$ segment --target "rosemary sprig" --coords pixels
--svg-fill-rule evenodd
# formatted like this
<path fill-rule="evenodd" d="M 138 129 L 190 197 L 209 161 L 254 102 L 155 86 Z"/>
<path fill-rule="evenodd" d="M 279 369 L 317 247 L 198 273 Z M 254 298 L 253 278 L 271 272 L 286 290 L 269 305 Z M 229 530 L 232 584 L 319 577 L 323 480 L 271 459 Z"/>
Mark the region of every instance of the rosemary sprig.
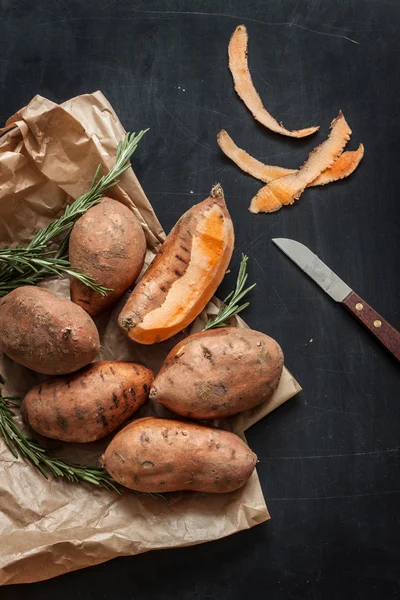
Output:
<path fill-rule="evenodd" d="M 105 191 L 120 182 L 118 178 L 130 167 L 129 159 L 136 149 L 138 144 L 144 135 L 149 130 L 143 130 L 139 134 L 131 133 L 127 133 L 124 138 L 118 145 L 116 155 L 115 163 L 109 173 L 99 178 L 102 166 L 99 164 L 93 179 L 90 190 L 81 196 L 65 209 L 64 214 L 55 221 L 50 223 L 36 234 L 28 246 L 27 251 L 38 246 L 48 246 L 61 232 L 70 231 L 76 220 L 81 216 L 90 208 L 98 203 Z"/>
<path fill-rule="evenodd" d="M 96 284 L 92 278 L 74 269 L 66 258 L 62 258 L 54 255 L 54 251 L 49 251 L 45 247 L 32 250 L 27 253 L 26 248 L 6 248 L 0 251 L 0 298 L 21 285 L 34 285 L 47 276 L 63 276 L 67 275 L 75 277 L 85 285 L 93 289 L 103 296 L 109 291 L 109 288 Z M 10 279 L 11 271 L 19 274 Z"/>
<path fill-rule="evenodd" d="M 251 291 L 255 287 L 256 283 L 244 289 L 248 276 L 247 271 L 247 266 L 248 256 L 242 254 L 242 258 L 237 279 L 236 288 L 224 299 L 223 304 L 215 318 L 209 320 L 203 330 L 228 326 L 227 320 L 236 315 L 249 306 L 249 302 L 239 304 L 243 297 Z"/>
<path fill-rule="evenodd" d="M 38 231 L 26 248 L 4 248 L 0 250 L 0 298 L 21 285 L 33 285 L 50 275 L 68 275 L 76 278 L 102 295 L 106 294 L 109 289 L 96 284 L 92 278 L 88 277 L 72 268 L 67 258 L 68 238 L 75 221 L 79 218 L 90 208 L 99 202 L 105 191 L 119 183 L 119 178 L 130 166 L 130 158 L 147 129 L 136 134 L 127 133 L 117 147 L 115 164 L 107 174 L 100 177 L 101 164 L 97 169 L 92 182 L 90 190 L 78 198 L 66 208 L 63 214 L 57 219 Z M 53 246 L 60 235 L 64 233 L 64 238 L 60 246 L 54 250 Z"/>
<path fill-rule="evenodd" d="M 14 422 L 13 418 L 15 414 L 11 408 L 17 399 L 13 397 L 5 397 L 0 394 L 0 431 L 9 449 L 16 458 L 20 457 L 26 459 L 36 467 L 47 480 L 49 474 L 56 478 L 60 477 L 64 477 L 71 482 L 79 483 L 82 482 L 87 482 L 106 489 L 115 491 L 120 494 L 120 491 L 107 472 L 99 468 L 91 467 L 85 467 L 53 458 L 47 454 L 47 450 L 34 441 L 27 438 Z"/>

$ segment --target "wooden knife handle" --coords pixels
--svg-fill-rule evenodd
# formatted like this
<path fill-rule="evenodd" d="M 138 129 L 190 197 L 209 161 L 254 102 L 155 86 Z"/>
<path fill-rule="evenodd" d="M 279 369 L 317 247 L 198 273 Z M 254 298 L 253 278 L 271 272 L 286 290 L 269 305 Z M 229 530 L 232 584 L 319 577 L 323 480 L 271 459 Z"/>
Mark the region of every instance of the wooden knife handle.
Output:
<path fill-rule="evenodd" d="M 400 362 L 400 332 L 395 329 L 358 295 L 352 291 L 341 303 L 380 341 Z"/>

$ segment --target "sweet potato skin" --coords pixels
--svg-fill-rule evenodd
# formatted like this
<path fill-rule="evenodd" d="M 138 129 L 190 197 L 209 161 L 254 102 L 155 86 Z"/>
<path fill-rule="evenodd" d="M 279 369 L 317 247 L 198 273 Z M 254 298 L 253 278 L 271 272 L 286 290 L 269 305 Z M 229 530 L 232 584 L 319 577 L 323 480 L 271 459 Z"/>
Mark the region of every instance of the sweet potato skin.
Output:
<path fill-rule="evenodd" d="M 205 420 L 228 416 L 255 407 L 269 398 L 277 387 L 282 373 L 283 363 L 283 353 L 278 343 L 267 335 L 250 329 L 228 328 L 221 328 L 193 334 L 179 343 L 171 350 L 154 382 L 150 392 L 150 398 L 178 414 L 187 418 Z"/>
<path fill-rule="evenodd" d="M 291 173 L 273 180 L 268 184 L 260 189 L 251 201 L 249 211 L 254 213 L 263 212 L 274 212 L 278 210 L 284 205 L 292 204 L 299 199 L 305 188 L 319 177 L 322 173 L 331 167 L 342 153 L 345 146 L 350 138 L 352 132 L 341 110 L 338 115 L 331 123 L 329 136 L 318 146 L 311 151 L 305 163 L 295 173 Z"/>
<path fill-rule="evenodd" d="M 12 291 L 0 300 L 0 349 L 18 363 L 40 373 L 52 375 L 69 373 L 77 370 L 93 361 L 100 349 L 99 335 L 95 325 L 90 316 L 80 307 L 68 300 L 57 296 L 48 290 L 33 286 L 22 286 Z"/>
<path fill-rule="evenodd" d="M 304 129 L 291 131 L 287 129 L 272 116 L 264 107 L 260 97 L 254 86 L 248 66 L 248 35 L 245 25 L 238 25 L 231 37 L 228 48 L 229 64 L 229 68 L 233 77 L 235 89 L 238 95 L 252 114 L 255 119 L 267 128 L 275 132 L 289 137 L 300 138 L 307 136 L 316 132 L 320 127 L 311 127 Z"/>
<path fill-rule="evenodd" d="M 187 490 L 215 493 L 222 493 L 234 491 L 244 485 L 251 475 L 257 462 L 257 457 L 241 439 L 233 433 L 192 423 L 149 417 L 131 422 L 112 439 L 100 461 L 113 479 L 128 488 L 143 492 L 157 493 Z"/>
<path fill-rule="evenodd" d="M 217 141 L 221 149 L 227 157 L 231 159 L 240 169 L 255 178 L 267 183 L 291 173 L 295 173 L 298 171 L 277 166 L 265 164 L 255 158 L 242 149 L 238 147 L 229 135 L 225 130 L 221 130 L 217 136 Z M 324 171 L 313 181 L 307 184 L 307 187 L 311 187 L 323 185 L 340 180 L 349 176 L 356 170 L 364 154 L 364 147 L 361 143 L 357 150 L 342 152 L 332 165 Z"/>
<path fill-rule="evenodd" d="M 72 375 L 54 378 L 32 388 L 24 398 L 22 410 L 25 419 L 34 430 L 44 436 L 62 441 L 86 443 L 98 440 L 114 431 L 135 413 L 146 401 L 153 377 L 152 371 L 146 367 L 134 363 L 118 361 L 99 361 Z"/>
<path fill-rule="evenodd" d="M 125 206 L 119 202 L 109 198 L 103 198 L 99 204 L 89 209 L 75 224 L 71 233 L 69 245 L 69 254 L 71 265 L 79 271 L 93 278 L 97 284 L 113 289 L 106 296 L 102 296 L 75 278 L 71 278 L 71 299 L 93 316 L 97 315 L 114 304 L 136 280 L 143 266 L 146 249 L 146 242 L 143 229 L 133 213 Z"/>
<path fill-rule="evenodd" d="M 206 200 L 194 206 L 181 217 L 170 233 L 154 260 L 133 291 L 119 316 L 118 323 L 121 331 L 134 341 L 144 344 L 150 344 L 160 342 L 171 337 L 189 325 L 203 309 L 214 294 L 223 278 L 232 254 L 234 243 L 233 225 L 225 203 L 221 187 L 216 185 Z M 206 223 L 211 223 L 210 230 L 204 229 Z"/>

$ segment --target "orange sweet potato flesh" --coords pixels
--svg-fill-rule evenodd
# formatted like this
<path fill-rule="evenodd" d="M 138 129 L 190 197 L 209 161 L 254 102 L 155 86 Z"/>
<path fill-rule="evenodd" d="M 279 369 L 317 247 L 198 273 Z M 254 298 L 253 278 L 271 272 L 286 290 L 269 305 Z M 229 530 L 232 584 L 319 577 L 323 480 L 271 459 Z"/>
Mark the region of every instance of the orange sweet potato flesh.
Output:
<path fill-rule="evenodd" d="M 265 164 L 255 158 L 242 149 L 238 147 L 229 135 L 225 130 L 221 130 L 217 137 L 218 144 L 225 155 L 231 159 L 241 170 L 258 179 L 266 183 L 291 173 L 296 173 L 297 170 Z M 313 181 L 306 186 L 309 187 L 324 185 L 347 177 L 355 171 L 363 157 L 364 153 L 364 147 L 361 143 L 357 150 L 343 152 L 328 169 L 324 171 Z"/>
<path fill-rule="evenodd" d="M 351 134 L 351 130 L 341 112 L 338 116 L 332 123 L 330 135 L 323 143 L 312 151 L 304 164 L 297 172 L 286 175 L 272 181 L 261 189 L 252 200 L 250 206 L 249 210 L 254 213 L 265 212 L 274 212 L 280 209 L 284 205 L 293 204 L 300 196 L 306 187 L 312 182 L 324 171 L 332 165 L 342 152 Z"/>
<path fill-rule="evenodd" d="M 24 398 L 22 410 L 25 419 L 36 432 L 49 438 L 70 442 L 86 443 L 98 440 L 114 431 L 134 414 L 146 401 L 153 378 L 153 373 L 149 368 L 131 362 L 115 361 L 99 361 L 74 374 L 50 379 L 32 388 Z"/>
<path fill-rule="evenodd" d="M 234 32 L 230 40 L 228 49 L 229 65 L 234 82 L 235 89 L 239 96 L 247 107 L 252 113 L 254 118 L 263 125 L 270 130 L 288 137 L 301 138 L 315 133 L 320 127 L 312 127 L 304 129 L 291 131 L 285 128 L 269 114 L 263 105 L 259 95 L 255 88 L 249 70 L 247 57 L 248 39 L 247 28 L 243 25 L 239 25 Z"/>
<path fill-rule="evenodd" d="M 119 327 L 131 340 L 144 344 L 152 344 L 168 339 L 189 325 L 205 307 L 221 282 L 230 261 L 234 245 L 234 236 L 233 225 L 225 203 L 221 186 L 216 185 L 207 199 L 194 206 L 181 217 L 168 236 L 157 256 L 135 288 L 121 312 L 118 321 Z"/>
<path fill-rule="evenodd" d="M 245 484 L 254 470 L 258 458 L 242 439 L 233 433 L 192 423 L 186 423 L 174 420 L 147 417 L 133 421 L 121 430 L 113 439 L 107 448 L 100 461 L 114 480 L 128 488 L 143 492 L 158 493 L 186 490 L 214 493 L 232 492 Z"/>

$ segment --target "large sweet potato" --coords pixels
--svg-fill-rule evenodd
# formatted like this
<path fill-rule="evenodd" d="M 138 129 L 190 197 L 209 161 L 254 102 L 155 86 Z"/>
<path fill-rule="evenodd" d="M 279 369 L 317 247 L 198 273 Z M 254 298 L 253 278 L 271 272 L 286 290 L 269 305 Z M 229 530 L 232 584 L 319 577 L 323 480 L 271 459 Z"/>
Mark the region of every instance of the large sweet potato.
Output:
<path fill-rule="evenodd" d="M 87 211 L 75 224 L 71 233 L 69 245 L 69 255 L 72 266 L 81 272 L 93 278 L 97 284 L 113 289 L 106 296 L 102 296 L 75 278 L 71 278 L 71 300 L 83 308 L 91 315 L 95 316 L 105 309 L 113 305 L 134 282 L 142 269 L 146 248 L 146 242 L 142 227 L 132 212 L 125 206 L 119 202 L 109 198 L 104 198 L 100 203 Z"/>
<path fill-rule="evenodd" d="M 72 375 L 54 378 L 32 388 L 24 398 L 22 409 L 25 419 L 35 431 L 46 437 L 71 442 L 89 442 L 97 440 L 111 433 L 132 416 L 146 401 L 153 377 L 152 371 L 146 367 L 134 363 L 118 361 L 99 361 Z"/>
<path fill-rule="evenodd" d="M 190 324 L 204 308 L 215 292 L 223 278 L 232 254 L 234 242 L 233 225 L 226 207 L 221 186 L 216 185 L 206 200 L 194 206 L 182 216 L 170 233 L 157 256 L 132 293 L 119 317 L 119 325 L 122 331 L 134 341 L 144 344 L 150 344 L 162 341 L 176 334 Z"/>
<path fill-rule="evenodd" d="M 283 366 L 283 353 L 277 342 L 264 334 L 250 329 L 225 328 L 205 331 L 191 335 L 176 345 L 168 355 L 151 389 L 150 397 L 174 412 L 185 417 L 204 420 L 231 415 L 254 407 L 268 399 L 278 386 Z"/>
<path fill-rule="evenodd" d="M 219 493 L 230 492 L 244 485 L 251 475 L 258 458 L 239 437 L 232 433 L 191 423 L 149 417 L 134 421 L 122 429 L 110 443 L 100 461 L 113 479 L 125 486 L 138 491 L 154 493 L 184 490 Z"/>
<path fill-rule="evenodd" d="M 45 289 L 33 286 L 23 286 L 12 291 L 0 300 L 0 349 L 11 358 L 17 362 L 40 373 L 53 375 L 73 372 L 93 361 L 100 349 L 99 336 L 95 324 L 87 313 L 80 307 L 68 300 L 59 297 Z"/>

